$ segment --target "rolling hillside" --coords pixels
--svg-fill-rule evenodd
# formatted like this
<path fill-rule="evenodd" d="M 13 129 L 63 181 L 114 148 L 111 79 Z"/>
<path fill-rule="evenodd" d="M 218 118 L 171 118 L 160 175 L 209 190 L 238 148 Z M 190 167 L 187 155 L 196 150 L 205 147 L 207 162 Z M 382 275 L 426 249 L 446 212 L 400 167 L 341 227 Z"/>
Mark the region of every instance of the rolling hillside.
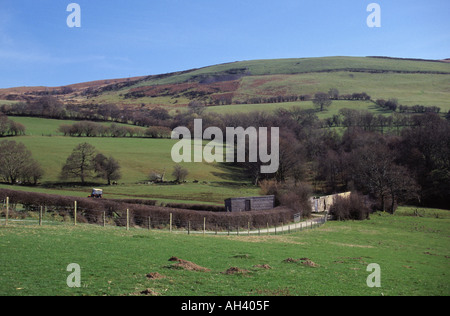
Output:
<path fill-rule="evenodd" d="M 422 104 L 427 106 L 436 105 L 445 110 L 450 109 L 450 63 L 444 61 L 401 59 L 382 57 L 325 57 L 314 58 L 243 61 L 166 74 L 135 78 L 103 80 L 54 88 L 38 87 L 7 89 L 0 89 L 0 105 L 3 100 L 11 101 L 30 100 L 47 93 L 53 94 L 67 103 L 78 104 L 93 104 L 112 103 L 120 105 L 143 106 L 151 107 L 160 106 L 174 108 L 184 107 L 193 100 L 202 101 L 210 105 L 254 104 L 255 98 L 267 98 L 288 97 L 292 95 L 310 97 L 317 92 L 337 88 L 341 94 L 365 92 L 375 99 L 397 98 L 401 104 L 408 105 Z"/>

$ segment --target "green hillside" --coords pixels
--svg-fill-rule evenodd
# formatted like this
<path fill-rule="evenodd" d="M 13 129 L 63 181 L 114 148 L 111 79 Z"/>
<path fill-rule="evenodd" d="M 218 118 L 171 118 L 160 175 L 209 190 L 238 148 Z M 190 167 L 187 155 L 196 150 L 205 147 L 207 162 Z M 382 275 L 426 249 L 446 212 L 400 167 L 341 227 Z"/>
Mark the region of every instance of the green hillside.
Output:
<path fill-rule="evenodd" d="M 125 79 L 103 80 L 53 88 L 39 87 L 0 89 L 0 105 L 10 105 L 22 100 L 29 100 L 47 93 L 55 94 L 64 103 L 76 105 L 115 104 L 120 106 L 143 107 L 165 107 L 174 111 L 184 107 L 192 101 L 201 101 L 211 105 L 253 103 L 252 98 L 263 97 L 267 98 L 280 96 L 303 95 L 311 97 L 318 92 L 326 92 L 332 88 L 338 89 L 341 95 L 365 92 L 374 100 L 396 98 L 403 105 L 413 105 L 438 106 L 444 111 L 450 110 L 450 63 L 444 61 L 403 59 L 382 57 L 322 57 L 242 61 L 217 65 L 165 74 Z M 61 94 L 62 89 L 70 92 Z"/>
<path fill-rule="evenodd" d="M 317 92 L 337 88 L 342 95 L 365 91 L 374 99 L 382 99 L 397 98 L 403 105 L 437 105 L 444 109 L 450 109 L 450 63 L 431 61 L 362 57 L 326 57 L 314 58 L 246 61 L 217 65 L 189 71 L 150 77 L 133 85 L 114 91 L 106 91 L 91 99 L 91 102 L 110 102 L 126 104 L 140 104 L 179 107 L 185 105 L 194 99 L 219 98 L 224 95 L 232 95 L 233 102 L 242 102 L 257 96 L 311 95 Z M 198 92 L 204 93 L 209 85 L 210 90 L 206 92 L 206 97 Z M 159 87 L 163 91 L 155 91 L 153 87 Z M 130 97 L 136 91 L 143 93 Z M 186 84 L 200 83 L 198 86 Z"/>

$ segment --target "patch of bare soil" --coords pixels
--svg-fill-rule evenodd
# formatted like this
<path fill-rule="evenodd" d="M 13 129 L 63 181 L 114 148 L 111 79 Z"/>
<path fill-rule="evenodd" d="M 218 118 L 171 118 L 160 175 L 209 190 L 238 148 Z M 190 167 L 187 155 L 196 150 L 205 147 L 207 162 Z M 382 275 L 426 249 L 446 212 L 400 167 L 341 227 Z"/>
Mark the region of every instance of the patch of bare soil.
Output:
<path fill-rule="evenodd" d="M 165 276 L 158 273 L 159 272 L 153 272 L 155 273 L 150 273 L 146 275 L 147 279 L 155 280 L 160 279 L 162 279 L 167 278 Z"/>
<path fill-rule="evenodd" d="M 303 261 L 302 264 L 310 267 L 319 267 L 319 265 L 308 259 L 308 260 Z"/>
<path fill-rule="evenodd" d="M 172 257 L 168 260 L 174 262 L 175 261 L 176 263 L 170 266 L 174 268 L 179 268 L 190 271 L 195 271 L 208 272 L 211 270 L 198 265 L 192 262 L 177 258 L 178 257 Z"/>
<path fill-rule="evenodd" d="M 230 267 L 230 268 L 226 270 L 226 271 L 222 273 L 227 275 L 240 274 L 246 274 L 250 272 L 250 271 L 243 269 L 241 269 L 237 267 Z"/>
<path fill-rule="evenodd" d="M 142 295 L 158 296 L 159 294 L 151 289 L 147 289 L 141 292 L 139 293 Z"/>
<path fill-rule="evenodd" d="M 131 293 L 130 295 L 133 296 L 138 296 L 142 295 L 149 296 L 159 296 L 159 293 L 156 292 L 151 289 L 148 288 L 148 289 L 138 292 Z"/>
<path fill-rule="evenodd" d="M 269 265 L 267 264 L 263 264 L 261 265 L 254 265 L 253 267 L 257 268 L 266 269 L 271 269 L 273 268 Z"/>
<path fill-rule="evenodd" d="M 302 258 L 296 259 L 292 258 L 288 258 L 284 260 L 283 261 L 283 262 L 290 263 L 300 263 L 307 266 L 312 267 L 319 267 L 319 265 L 315 263 L 311 260 L 308 258 Z"/>

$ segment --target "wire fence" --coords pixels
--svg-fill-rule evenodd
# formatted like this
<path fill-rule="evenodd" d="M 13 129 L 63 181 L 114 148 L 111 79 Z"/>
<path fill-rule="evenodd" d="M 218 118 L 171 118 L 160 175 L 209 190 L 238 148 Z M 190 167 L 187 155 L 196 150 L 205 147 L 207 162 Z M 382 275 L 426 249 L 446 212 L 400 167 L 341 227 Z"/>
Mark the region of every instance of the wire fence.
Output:
<path fill-rule="evenodd" d="M 253 235 L 286 234 L 318 227 L 325 224 L 329 215 L 325 214 L 309 219 L 299 220 L 298 216 L 287 222 L 256 224 L 250 221 L 244 222 L 244 220 L 218 223 L 205 216 L 202 220 L 194 219 L 190 220 L 175 213 L 169 213 L 165 216 L 145 215 L 141 213 L 135 213 L 129 209 L 122 211 L 97 211 L 80 207 L 75 202 L 71 207 L 33 205 L 27 204 L 12 204 L 7 198 L 1 202 L 0 215 L 0 222 L 2 226 L 15 225 L 36 225 L 40 226 L 55 225 L 94 225 L 102 227 L 118 227 L 128 230 L 135 229 L 158 230 L 176 233 L 197 234 L 234 235 Z"/>

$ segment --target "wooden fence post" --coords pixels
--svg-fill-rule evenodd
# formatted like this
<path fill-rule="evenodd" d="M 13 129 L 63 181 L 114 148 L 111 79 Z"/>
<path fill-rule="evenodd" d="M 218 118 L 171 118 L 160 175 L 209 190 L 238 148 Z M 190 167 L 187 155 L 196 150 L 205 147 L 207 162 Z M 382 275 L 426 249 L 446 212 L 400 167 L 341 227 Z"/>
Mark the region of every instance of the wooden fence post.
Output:
<path fill-rule="evenodd" d="M 106 227 L 106 213 L 104 210 L 103 215 L 103 227 Z"/>
<path fill-rule="evenodd" d="M 126 214 L 126 230 L 129 231 L 129 209 L 127 209 Z"/>
<path fill-rule="evenodd" d="M 206 229 L 206 217 L 204 217 L 203 233 L 203 235 L 205 235 Z"/>
<path fill-rule="evenodd" d="M 9 210 L 9 197 L 6 197 L 6 211 L 5 226 L 9 225 L 8 224 Z"/>
<path fill-rule="evenodd" d="M 148 230 L 151 231 L 151 218 L 149 215 L 148 220 Z"/>
<path fill-rule="evenodd" d="M 191 223 L 192 222 L 188 221 L 188 235 L 190 235 Z"/>
<path fill-rule="evenodd" d="M 77 201 L 75 201 L 74 204 L 74 224 L 76 227 L 77 223 Z"/>
<path fill-rule="evenodd" d="M 248 222 L 248 236 L 250 236 L 250 222 Z"/>
<path fill-rule="evenodd" d="M 169 227 L 169 231 L 172 232 L 172 225 L 173 215 L 174 214 L 170 213 L 170 221 L 169 225 L 170 223 Z"/>
<path fill-rule="evenodd" d="M 39 226 L 42 226 L 42 222 L 43 210 L 43 206 L 40 207 L 39 218 Z"/>

